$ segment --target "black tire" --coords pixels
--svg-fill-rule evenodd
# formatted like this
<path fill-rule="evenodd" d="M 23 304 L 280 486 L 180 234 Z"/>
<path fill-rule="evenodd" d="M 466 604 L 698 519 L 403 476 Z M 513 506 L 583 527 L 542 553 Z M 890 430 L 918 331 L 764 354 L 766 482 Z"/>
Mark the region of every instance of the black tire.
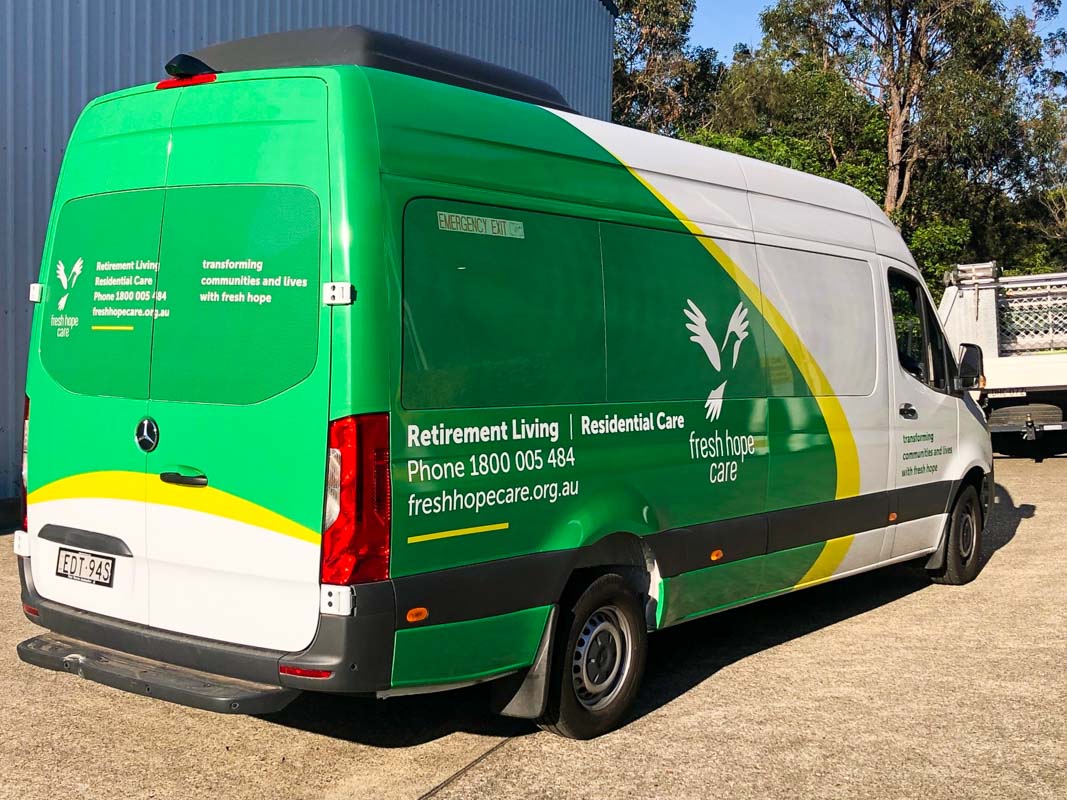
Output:
<path fill-rule="evenodd" d="M 647 651 L 647 635 L 643 609 L 637 596 L 619 574 L 609 573 L 596 578 L 573 602 L 562 603 L 553 651 L 551 673 L 545 714 L 536 722 L 545 730 L 567 738 L 591 739 L 614 729 L 624 720 L 636 697 L 645 667 Z"/>
<path fill-rule="evenodd" d="M 938 584 L 961 585 L 968 583 L 977 577 L 981 564 L 983 522 L 983 515 L 978 493 L 973 485 L 967 485 L 962 489 L 957 498 L 948 521 L 948 530 L 942 546 L 945 550 L 943 567 L 930 573 L 931 580 Z"/>

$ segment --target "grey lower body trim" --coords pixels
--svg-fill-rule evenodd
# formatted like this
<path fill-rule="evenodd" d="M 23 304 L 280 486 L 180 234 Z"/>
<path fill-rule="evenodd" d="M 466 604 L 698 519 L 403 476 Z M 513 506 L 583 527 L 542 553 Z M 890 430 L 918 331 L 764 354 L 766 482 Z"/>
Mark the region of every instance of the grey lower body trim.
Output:
<path fill-rule="evenodd" d="M 406 686 L 379 691 L 374 695 L 379 699 L 431 694 L 461 689 L 507 678 L 520 671 L 511 671 L 474 679 L 456 682 L 439 684 L 430 684 L 415 686 Z"/>

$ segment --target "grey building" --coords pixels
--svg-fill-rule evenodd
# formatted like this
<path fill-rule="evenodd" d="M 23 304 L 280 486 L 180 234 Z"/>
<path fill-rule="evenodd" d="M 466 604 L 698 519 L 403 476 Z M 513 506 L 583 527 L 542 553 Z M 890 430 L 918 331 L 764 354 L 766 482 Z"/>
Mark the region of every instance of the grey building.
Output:
<path fill-rule="evenodd" d="M 0 526 L 6 509 L 10 514 L 20 478 L 25 365 L 31 309 L 27 295 L 29 282 L 36 281 L 56 178 L 69 134 L 80 111 L 91 98 L 127 86 L 164 78 L 163 65 L 171 56 L 218 42 L 273 32 L 331 25 L 356 24 L 388 31 L 505 66 L 547 81 L 558 89 L 574 108 L 591 117 L 608 118 L 610 111 L 612 39 L 616 9 L 612 0 L 245 0 L 0 0 L 0 257 Z"/>

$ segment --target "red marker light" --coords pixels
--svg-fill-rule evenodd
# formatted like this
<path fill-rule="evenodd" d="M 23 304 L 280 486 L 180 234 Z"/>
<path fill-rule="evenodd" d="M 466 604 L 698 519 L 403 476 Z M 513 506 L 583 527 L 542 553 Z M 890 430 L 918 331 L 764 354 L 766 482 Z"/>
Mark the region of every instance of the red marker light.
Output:
<path fill-rule="evenodd" d="M 157 90 L 174 88 L 214 82 L 217 76 L 213 73 L 207 73 L 181 78 L 170 78 L 160 81 L 155 87 Z"/>
<path fill-rule="evenodd" d="M 279 666 L 279 674 L 281 674 L 307 678 L 320 679 L 330 678 L 334 672 L 327 670 L 313 669 L 284 665 Z"/>

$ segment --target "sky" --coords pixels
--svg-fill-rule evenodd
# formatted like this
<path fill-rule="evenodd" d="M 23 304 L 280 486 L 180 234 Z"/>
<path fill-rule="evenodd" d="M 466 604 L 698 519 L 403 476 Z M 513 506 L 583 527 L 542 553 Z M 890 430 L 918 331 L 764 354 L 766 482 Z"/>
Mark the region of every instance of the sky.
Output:
<path fill-rule="evenodd" d="M 728 63 L 731 59 L 734 45 L 739 42 L 744 42 L 754 49 L 759 43 L 762 35 L 758 18 L 760 11 L 772 4 L 772 0 L 698 0 L 690 39 L 694 45 L 715 47 L 720 58 Z M 1057 21 L 1042 23 L 1042 29 L 1047 31 L 1067 26 L 1067 2 L 1064 2 Z M 1067 56 L 1058 60 L 1058 66 L 1062 69 L 1067 68 Z M 1010 8 L 1021 4 L 1008 2 Z"/>
<path fill-rule="evenodd" d="M 715 47 L 721 59 L 729 63 L 735 43 L 744 42 L 753 47 L 758 46 L 761 36 L 758 14 L 771 3 L 761 0 L 698 0 L 690 36 L 694 45 Z"/>

